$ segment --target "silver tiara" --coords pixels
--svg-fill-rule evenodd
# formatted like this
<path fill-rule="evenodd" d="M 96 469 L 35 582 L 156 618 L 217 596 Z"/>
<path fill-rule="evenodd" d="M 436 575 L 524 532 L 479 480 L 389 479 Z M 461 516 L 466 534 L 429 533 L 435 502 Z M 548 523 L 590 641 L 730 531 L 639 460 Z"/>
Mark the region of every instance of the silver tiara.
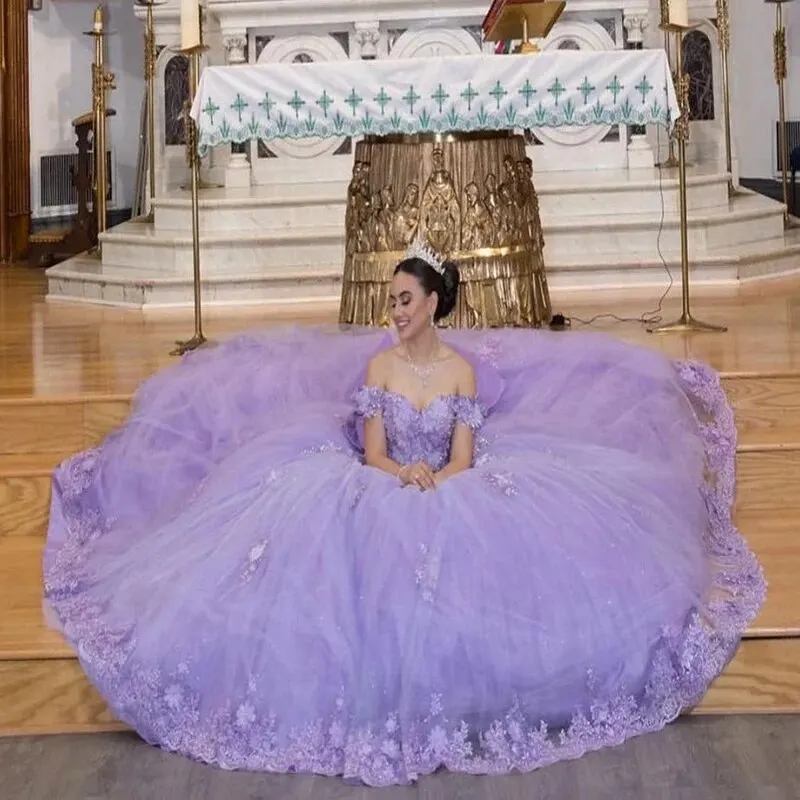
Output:
<path fill-rule="evenodd" d="M 409 247 L 405 254 L 405 258 L 418 258 L 424 261 L 436 271 L 440 275 L 444 275 L 444 259 L 437 255 L 434 250 L 427 245 L 421 238 L 417 238 Z"/>

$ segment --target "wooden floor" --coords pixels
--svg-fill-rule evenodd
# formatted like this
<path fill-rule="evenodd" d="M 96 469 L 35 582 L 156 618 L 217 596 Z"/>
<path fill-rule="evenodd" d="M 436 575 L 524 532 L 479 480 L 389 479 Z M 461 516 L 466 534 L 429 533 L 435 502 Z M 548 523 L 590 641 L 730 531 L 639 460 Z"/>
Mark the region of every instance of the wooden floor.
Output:
<path fill-rule="evenodd" d="M 0 782 L 3 797 L 9 800 L 160 800 L 240 800 L 260 798 L 267 800 L 796 800 L 800 795 L 800 716 L 738 717 L 687 718 L 657 734 L 627 741 L 622 747 L 595 752 L 575 761 L 562 762 L 530 774 L 493 777 L 471 776 L 440 772 L 412 786 L 375 789 L 346 785 L 338 780 L 306 775 L 269 775 L 219 770 L 150 748 L 131 735 L 0 739 Z"/>
<path fill-rule="evenodd" d="M 87 682 L 68 646 L 42 621 L 40 558 L 46 530 L 51 469 L 65 457 L 98 441 L 127 417 L 131 394 L 140 382 L 171 361 L 169 351 L 175 339 L 191 335 L 191 317 L 177 318 L 45 303 L 43 274 L 30 269 L 0 267 L 0 734 L 98 731 L 118 727 Z M 656 306 L 657 295 L 644 293 L 622 297 L 610 293 L 556 296 L 555 306 L 574 319 L 573 328 L 603 331 L 676 357 L 701 359 L 720 370 L 735 410 L 739 430 L 737 522 L 762 560 L 770 585 L 768 601 L 731 666 L 711 690 L 698 713 L 800 712 L 800 469 L 800 282 L 764 285 L 724 295 L 698 296 L 693 307 L 698 318 L 730 326 L 726 334 L 653 336 L 640 325 L 601 318 L 588 328 L 577 322 L 603 312 L 634 319 Z M 334 322 L 337 310 L 320 308 L 302 318 L 285 313 L 210 314 L 206 330 L 212 339 L 266 324 Z M 671 318 L 679 312 L 679 292 L 665 302 L 664 317 Z"/>

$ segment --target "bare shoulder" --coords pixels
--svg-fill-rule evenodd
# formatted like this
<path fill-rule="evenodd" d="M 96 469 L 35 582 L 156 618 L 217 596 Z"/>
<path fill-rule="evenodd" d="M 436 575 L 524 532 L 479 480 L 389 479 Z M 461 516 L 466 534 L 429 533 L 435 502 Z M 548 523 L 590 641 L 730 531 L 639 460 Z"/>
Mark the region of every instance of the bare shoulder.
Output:
<path fill-rule="evenodd" d="M 457 393 L 464 396 L 474 396 L 476 393 L 476 378 L 474 369 L 472 365 L 467 359 L 451 348 L 447 348 L 447 359 L 452 376 L 457 387 Z"/>
<path fill-rule="evenodd" d="M 367 367 L 366 380 L 366 385 L 385 388 L 386 383 L 390 368 L 390 360 L 392 357 L 392 349 L 387 349 L 375 354 L 370 360 Z"/>

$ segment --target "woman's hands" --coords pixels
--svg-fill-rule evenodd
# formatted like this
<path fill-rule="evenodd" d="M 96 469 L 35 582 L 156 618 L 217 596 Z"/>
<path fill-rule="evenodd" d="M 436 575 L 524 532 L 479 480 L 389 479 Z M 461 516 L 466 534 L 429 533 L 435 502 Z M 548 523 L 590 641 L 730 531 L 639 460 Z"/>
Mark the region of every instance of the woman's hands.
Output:
<path fill-rule="evenodd" d="M 398 473 L 398 478 L 403 486 L 413 485 L 424 491 L 432 490 L 436 488 L 437 484 L 437 479 L 435 474 L 431 468 L 423 462 L 403 466 Z"/>

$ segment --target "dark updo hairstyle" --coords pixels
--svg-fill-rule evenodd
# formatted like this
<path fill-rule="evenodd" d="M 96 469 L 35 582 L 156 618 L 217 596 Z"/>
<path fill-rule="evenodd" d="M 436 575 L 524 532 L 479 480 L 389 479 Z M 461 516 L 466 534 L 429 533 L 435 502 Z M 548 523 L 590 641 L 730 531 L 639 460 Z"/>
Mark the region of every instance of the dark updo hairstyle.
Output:
<path fill-rule="evenodd" d="M 453 261 L 444 261 L 443 266 L 443 273 L 441 274 L 422 258 L 416 257 L 410 257 L 400 262 L 395 269 L 394 275 L 402 272 L 416 278 L 426 295 L 436 292 L 438 299 L 437 305 L 434 315 L 434 321 L 438 321 L 448 316 L 455 308 L 460 280 L 458 267 Z"/>

